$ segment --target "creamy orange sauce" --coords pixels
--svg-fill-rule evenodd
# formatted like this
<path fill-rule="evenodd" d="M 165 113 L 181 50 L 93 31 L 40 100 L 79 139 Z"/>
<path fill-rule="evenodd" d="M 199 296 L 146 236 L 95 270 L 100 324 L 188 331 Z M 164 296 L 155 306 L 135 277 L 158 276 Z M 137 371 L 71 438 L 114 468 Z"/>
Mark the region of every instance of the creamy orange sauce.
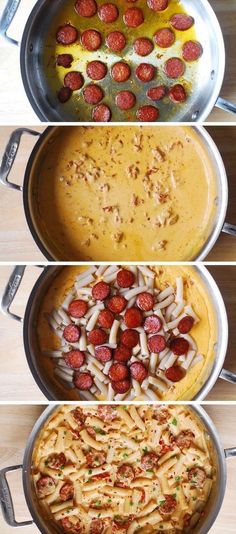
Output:
<path fill-rule="evenodd" d="M 31 211 L 33 219 L 42 240 L 53 257 L 58 260 L 135 261 L 183 261 L 195 258 L 211 233 L 216 210 L 215 199 L 217 195 L 214 171 L 204 145 L 197 131 L 190 127 L 126 126 L 101 126 L 97 127 L 63 127 L 53 130 L 49 140 L 41 151 L 33 167 L 33 173 L 38 175 L 32 190 L 33 196 Z"/>

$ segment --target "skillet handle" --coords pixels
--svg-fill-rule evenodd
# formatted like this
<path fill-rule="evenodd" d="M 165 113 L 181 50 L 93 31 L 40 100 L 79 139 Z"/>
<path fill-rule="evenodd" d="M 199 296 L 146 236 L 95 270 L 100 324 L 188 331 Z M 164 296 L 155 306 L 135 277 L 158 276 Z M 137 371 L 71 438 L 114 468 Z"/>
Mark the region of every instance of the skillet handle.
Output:
<path fill-rule="evenodd" d="M 23 318 L 20 317 L 10 312 L 10 307 L 18 290 L 22 280 L 26 266 L 16 266 L 13 271 L 8 282 L 2 297 L 1 304 L 1 309 L 3 313 L 20 322 L 23 322 Z"/>
<path fill-rule="evenodd" d="M 233 384 L 236 384 L 236 374 L 223 368 L 219 376 L 220 376 L 220 378 L 225 380 Z"/>
<path fill-rule="evenodd" d="M 217 107 L 227 112 L 236 114 L 236 104 L 234 104 L 220 97 L 219 97 L 216 103 L 216 107 Z"/>
<path fill-rule="evenodd" d="M 3 155 L 0 167 L 0 182 L 7 187 L 15 189 L 22 192 L 23 187 L 8 181 L 8 177 L 12 168 L 19 148 L 22 135 L 26 133 L 35 136 L 40 136 L 39 132 L 26 128 L 19 128 L 12 132 Z"/>
<path fill-rule="evenodd" d="M 24 467 L 22 465 L 10 466 L 12 467 L 5 468 L 0 471 L 0 499 L 3 516 L 5 520 L 10 526 L 15 527 L 20 527 L 34 524 L 32 520 L 21 522 L 17 522 L 15 518 L 14 508 L 11 494 L 8 482 L 6 476 L 7 472 L 15 471 Z"/>
<path fill-rule="evenodd" d="M 8 0 L 0 21 L 0 34 L 7 40 L 12 44 L 19 46 L 19 42 L 11 38 L 7 35 L 7 32 L 10 26 L 19 7 L 21 0 Z"/>
<path fill-rule="evenodd" d="M 236 236 L 236 225 L 233 225 L 229 223 L 225 223 L 222 230 L 223 232 L 228 234 L 231 235 Z"/>
<path fill-rule="evenodd" d="M 232 447 L 234 448 L 229 448 L 225 449 L 225 457 L 228 458 L 236 456 L 236 447 Z"/>

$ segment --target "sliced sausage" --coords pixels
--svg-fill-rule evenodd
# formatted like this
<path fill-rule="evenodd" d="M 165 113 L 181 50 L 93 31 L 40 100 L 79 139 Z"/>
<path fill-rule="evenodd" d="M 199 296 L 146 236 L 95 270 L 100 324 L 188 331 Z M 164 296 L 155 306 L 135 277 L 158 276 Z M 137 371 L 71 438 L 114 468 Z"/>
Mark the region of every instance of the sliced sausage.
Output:
<path fill-rule="evenodd" d="M 119 31 L 114 31 L 110 33 L 109 33 L 106 39 L 106 45 L 110 50 L 115 51 L 120 51 L 124 49 L 126 45 L 126 39 L 123 33 Z"/>
<path fill-rule="evenodd" d="M 152 294 L 147 292 L 142 292 L 144 293 L 141 293 L 137 296 L 136 303 L 139 308 L 144 311 L 151 311 L 153 308 L 155 302 L 154 298 Z"/>
<path fill-rule="evenodd" d="M 148 105 L 143 105 L 145 106 L 140 107 L 137 112 L 136 115 L 138 120 L 142 122 L 154 122 L 158 119 L 159 115 L 159 111 L 156 107 Z"/>
<path fill-rule="evenodd" d="M 112 524 L 112 532 L 115 533 L 119 533 L 119 532 L 123 534 L 127 533 L 128 530 L 133 520 L 133 518 L 131 515 L 130 518 L 118 518 L 113 519 Z"/>
<path fill-rule="evenodd" d="M 130 360 L 132 353 L 131 349 L 123 345 L 121 345 L 115 349 L 114 356 L 114 360 L 120 362 L 126 363 Z"/>
<path fill-rule="evenodd" d="M 204 469 L 199 467 L 194 467 L 188 471 L 188 478 L 191 483 L 192 483 L 194 487 L 197 487 L 202 488 L 205 482 L 206 478 L 206 473 Z"/>
<path fill-rule="evenodd" d="M 125 364 L 116 362 L 117 363 L 112 364 L 112 365 L 109 370 L 109 374 L 108 372 L 109 377 L 112 382 L 117 382 L 122 381 L 128 378 L 129 376 L 129 370 L 127 366 Z"/>
<path fill-rule="evenodd" d="M 165 516 L 170 515 L 174 513 L 177 507 L 177 502 L 175 498 L 171 495 L 166 494 L 164 495 L 165 499 L 165 502 L 158 507 L 158 511 L 159 511 L 161 515 L 165 517 Z"/>
<path fill-rule="evenodd" d="M 172 26 L 177 30 L 184 31 L 189 29 L 193 26 L 194 22 L 194 18 L 186 14 L 180 13 L 173 15 L 170 20 Z"/>
<path fill-rule="evenodd" d="M 102 301 L 106 299 L 109 296 L 110 292 L 110 285 L 103 281 L 101 281 L 99 282 L 93 286 L 92 291 L 92 295 L 95 300 Z"/>
<path fill-rule="evenodd" d="M 78 14 L 83 17 L 91 17 L 95 15 L 97 11 L 97 4 L 95 0 L 77 0 L 75 4 L 75 9 Z"/>
<path fill-rule="evenodd" d="M 70 352 L 66 353 L 65 360 L 67 366 L 73 369 L 78 369 L 84 365 L 86 357 L 84 352 L 83 352 L 79 350 L 71 350 Z"/>
<path fill-rule="evenodd" d="M 123 464 L 118 468 L 116 478 L 116 485 L 118 486 L 125 487 L 129 487 L 130 483 L 134 480 L 135 476 L 135 473 L 133 468 L 129 465 Z"/>
<path fill-rule="evenodd" d="M 72 91 L 71 90 L 69 87 L 62 87 L 58 93 L 58 99 L 60 102 L 61 103 L 65 103 L 70 99 L 72 95 Z"/>
<path fill-rule="evenodd" d="M 148 89 L 146 95 L 147 93 L 147 97 L 154 101 L 158 101 L 164 98 L 166 94 L 166 88 L 164 85 L 160 85 L 160 86 L 153 87 Z"/>
<path fill-rule="evenodd" d="M 101 347 L 96 347 L 95 352 L 95 356 L 97 360 L 104 364 L 112 359 L 112 351 L 109 347 L 103 346 L 99 346 Z"/>
<path fill-rule="evenodd" d="M 169 91 L 169 98 L 175 103 L 181 103 L 185 102 L 187 97 L 186 92 L 184 88 L 181 84 L 177 84 L 173 86 L 172 86 Z"/>
<path fill-rule="evenodd" d="M 168 8 L 169 0 L 147 0 L 148 7 L 153 10 L 157 12 L 162 11 L 163 11 Z"/>
<path fill-rule="evenodd" d="M 195 436 L 193 432 L 189 430 L 182 430 L 178 435 L 175 440 L 177 446 L 181 449 L 186 448 L 190 448 L 193 444 L 193 443 Z"/>
<path fill-rule="evenodd" d="M 165 375 L 167 379 L 173 382 L 178 382 L 184 378 L 186 374 L 186 372 L 184 369 L 177 365 L 170 367 L 165 371 Z"/>
<path fill-rule="evenodd" d="M 164 71 L 167 76 L 174 79 L 181 77 L 184 73 L 185 71 L 185 67 L 184 63 L 181 59 L 174 57 L 175 58 L 170 58 L 165 62 L 164 67 Z"/>
<path fill-rule="evenodd" d="M 179 356 L 187 353 L 189 349 L 189 343 L 186 339 L 178 337 L 176 338 L 174 338 L 170 343 L 170 348 L 173 353 Z"/>
<path fill-rule="evenodd" d="M 57 57 L 57 65 L 66 68 L 70 68 L 73 61 L 73 56 L 70 54 L 59 54 Z"/>
<path fill-rule="evenodd" d="M 198 60 L 201 56 L 203 52 L 203 49 L 201 44 L 200 43 L 196 41 L 191 40 L 186 42 L 185 42 L 183 46 L 183 57 L 185 61 L 190 62 Z"/>
<path fill-rule="evenodd" d="M 142 37 L 141 37 L 137 39 L 136 40 L 134 44 L 134 51 L 140 56 L 144 57 L 148 55 L 152 52 L 154 47 L 152 42 L 150 39 Z"/>
<path fill-rule="evenodd" d="M 136 96 L 130 91 L 120 91 L 116 96 L 116 104 L 119 109 L 123 110 L 127 110 L 131 109 L 135 106 L 136 102 Z"/>
<path fill-rule="evenodd" d="M 148 371 L 142 362 L 135 362 L 130 365 L 130 370 L 132 378 L 133 378 L 139 382 L 141 382 L 146 379 L 148 375 Z"/>
<path fill-rule="evenodd" d="M 73 499 L 74 494 L 74 490 L 73 483 L 71 482 L 67 482 L 61 487 L 60 492 L 60 500 L 64 502 L 65 501 L 69 501 L 67 500 Z"/>
<path fill-rule="evenodd" d="M 140 327 L 143 321 L 143 316 L 141 312 L 138 308 L 132 307 L 128 309 L 127 309 L 124 316 L 124 321 L 126 326 L 131 329 L 134 328 Z"/>
<path fill-rule="evenodd" d="M 138 79 L 143 82 L 148 82 L 152 80 L 154 78 L 156 70 L 154 66 L 148 63 L 142 63 L 137 67 L 135 72 Z"/>
<path fill-rule="evenodd" d="M 119 16 L 119 11 L 116 5 L 112 3 L 105 3 L 101 5 L 98 10 L 98 15 L 101 20 L 106 23 L 111 23 L 116 21 Z"/>
<path fill-rule="evenodd" d="M 47 459 L 46 464 L 49 468 L 58 470 L 65 466 L 66 462 L 66 458 L 63 452 L 58 454 L 56 453 L 53 454 L 51 454 Z"/>
<path fill-rule="evenodd" d="M 156 44 L 160 47 L 162 48 L 166 48 L 170 47 L 174 44 L 175 40 L 175 35 L 173 31 L 169 28 L 161 28 L 161 29 L 157 31 L 154 35 L 154 39 Z"/>
<path fill-rule="evenodd" d="M 190 316 L 186 316 L 181 319 L 178 325 L 178 329 L 181 334 L 187 334 L 192 328 L 194 324 L 194 318 Z"/>
<path fill-rule="evenodd" d="M 92 29 L 88 29 L 83 32 L 81 38 L 81 42 L 84 47 L 88 50 L 91 51 L 95 51 L 99 49 L 101 45 L 102 41 L 101 34 L 96 30 Z"/>
<path fill-rule="evenodd" d="M 124 22 L 128 27 L 133 28 L 139 27 L 144 21 L 144 17 L 142 9 L 136 7 L 130 8 L 128 8 L 125 13 L 123 18 Z"/>
<path fill-rule="evenodd" d="M 83 390 L 85 391 L 90 390 L 94 383 L 93 378 L 90 373 L 75 373 L 73 380 L 75 387 L 79 389 L 79 390 Z"/>
<path fill-rule="evenodd" d="M 100 328 L 95 328 L 97 329 L 93 329 L 88 335 L 88 339 L 90 343 L 96 346 L 97 345 L 101 345 L 107 342 L 107 333 L 103 330 Z"/>
<path fill-rule="evenodd" d="M 116 420 L 117 415 L 116 411 L 116 407 L 109 405 L 99 405 L 98 408 L 98 417 L 100 418 L 105 422 L 112 422 L 115 418 Z"/>
<path fill-rule="evenodd" d="M 98 325 L 106 329 L 110 329 L 111 328 L 114 321 L 114 314 L 109 310 L 105 309 L 100 311 L 98 318 Z"/>
<path fill-rule="evenodd" d="M 78 33 L 77 29 L 73 26 L 69 24 L 65 24 L 64 26 L 59 27 L 59 28 L 56 34 L 57 43 L 65 45 L 70 45 L 76 42 L 78 38 Z"/>
<path fill-rule="evenodd" d="M 151 315 L 145 319 L 144 325 L 144 329 L 147 334 L 156 334 L 161 330 L 162 326 L 162 320 L 156 315 Z"/>
<path fill-rule="evenodd" d="M 111 111 L 109 107 L 107 105 L 103 104 L 100 104 L 94 108 L 92 114 L 92 119 L 96 122 L 109 122 L 111 119 Z"/>
<path fill-rule="evenodd" d="M 127 269 L 122 269 L 118 272 L 116 280 L 120 288 L 129 288 L 134 284 L 135 278 L 133 272 Z"/>
<path fill-rule="evenodd" d="M 46 476 L 42 476 L 36 483 L 37 492 L 40 497 L 45 497 L 48 495 L 49 495 L 54 492 L 56 484 L 53 478 L 45 475 Z"/>
<path fill-rule="evenodd" d="M 105 524 L 104 524 L 103 520 L 99 519 L 94 519 L 91 521 L 90 528 L 90 534 L 103 534 L 105 528 Z"/>
<path fill-rule="evenodd" d="M 112 311 L 114 313 L 119 314 L 124 310 L 127 305 L 127 300 L 121 295 L 115 295 L 108 301 L 107 306 L 111 312 Z"/>
<path fill-rule="evenodd" d="M 80 520 L 79 520 L 75 523 L 73 523 L 71 522 L 69 517 L 64 517 L 60 522 L 62 528 L 65 533 L 74 534 L 81 534 L 81 530 L 82 528 Z"/>
<path fill-rule="evenodd" d="M 74 300 L 69 304 L 68 311 L 69 315 L 74 318 L 79 318 L 84 317 L 88 310 L 88 304 L 87 302 L 80 299 L 76 299 L 78 300 Z"/>
<path fill-rule="evenodd" d="M 163 406 L 159 407 L 155 407 L 153 416 L 156 421 L 161 425 L 165 424 L 171 416 L 171 414 L 167 408 Z"/>
<path fill-rule="evenodd" d="M 104 453 L 102 452 L 95 451 L 97 452 L 95 452 L 89 451 L 86 456 L 86 460 L 88 467 L 93 468 L 99 467 L 105 463 L 106 461 L 106 457 Z"/>
<path fill-rule="evenodd" d="M 155 353 L 159 353 L 163 351 L 166 347 L 166 341 L 164 337 L 165 336 L 160 335 L 156 334 L 158 335 L 154 335 L 148 339 L 148 347 L 150 351 L 151 352 Z"/>
<path fill-rule="evenodd" d="M 127 329 L 121 333 L 121 343 L 126 347 L 130 349 L 134 348 L 139 342 L 139 333 L 135 330 L 131 329 Z"/>
<path fill-rule="evenodd" d="M 93 80 L 100 80 L 104 78 L 106 76 L 107 72 L 107 67 L 103 62 L 96 60 L 95 60 L 88 63 L 86 70 L 88 77 L 89 77 Z"/>
<path fill-rule="evenodd" d="M 115 381 L 117 382 L 112 382 L 112 387 L 116 394 L 124 394 L 128 392 L 130 390 L 131 384 L 130 380 L 126 379 L 125 380 Z"/>
<path fill-rule="evenodd" d="M 70 324 L 65 327 L 63 332 L 63 336 L 66 341 L 70 343 L 77 343 L 80 338 L 81 332 L 80 328 L 76 325 Z"/>
<path fill-rule="evenodd" d="M 71 413 L 74 418 L 77 423 L 77 424 L 82 425 L 84 424 L 86 420 L 86 416 L 82 410 L 82 409 L 78 407 L 71 411 Z"/>
<path fill-rule="evenodd" d="M 111 71 L 112 78 L 117 82 L 123 82 L 127 81 L 130 77 L 131 73 L 131 70 L 128 64 L 122 61 L 115 63 L 112 68 Z"/>
<path fill-rule="evenodd" d="M 141 466 L 144 471 L 153 470 L 156 466 L 157 468 L 158 460 L 158 456 L 153 452 L 148 452 L 143 455 L 141 459 Z"/>
<path fill-rule="evenodd" d="M 97 85 L 93 84 L 89 84 L 91 85 L 86 86 L 83 91 L 83 94 L 85 102 L 92 105 L 97 104 L 103 99 L 104 95 L 102 88 Z"/>

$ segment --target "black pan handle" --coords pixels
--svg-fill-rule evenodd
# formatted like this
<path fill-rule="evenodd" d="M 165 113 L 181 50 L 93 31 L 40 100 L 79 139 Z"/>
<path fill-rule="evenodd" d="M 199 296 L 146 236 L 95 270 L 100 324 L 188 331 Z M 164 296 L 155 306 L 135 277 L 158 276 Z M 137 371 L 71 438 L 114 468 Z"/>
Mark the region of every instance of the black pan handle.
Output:
<path fill-rule="evenodd" d="M 14 508 L 11 493 L 8 482 L 6 476 L 8 472 L 15 471 L 24 467 L 21 465 L 18 465 L 9 467 L 0 470 L 0 499 L 3 516 L 5 520 L 10 526 L 15 527 L 20 527 L 34 524 L 32 520 L 21 522 L 17 522 L 15 518 Z"/>
<path fill-rule="evenodd" d="M 227 112 L 231 113 L 236 114 L 236 104 L 233 103 L 227 100 L 220 97 L 219 97 L 216 103 L 216 107 L 217 107 Z"/>
<path fill-rule="evenodd" d="M 3 313 L 20 322 L 23 322 L 23 318 L 16 315 L 10 312 L 10 307 L 18 290 L 22 280 L 26 266 L 16 266 L 11 274 L 11 275 L 4 292 L 1 301 L 1 309 Z"/>
<path fill-rule="evenodd" d="M 35 136 L 40 136 L 39 132 L 26 128 L 19 128 L 12 132 L 12 133 L 5 149 L 0 166 L 0 182 L 4 185 L 8 187 L 22 191 L 22 186 L 12 183 L 8 181 L 8 177 L 12 168 L 19 148 L 22 135 L 26 133 Z"/>
<path fill-rule="evenodd" d="M 229 223 L 225 223 L 222 230 L 224 234 L 225 233 L 231 235 L 236 236 L 236 225 L 233 225 Z"/>
<path fill-rule="evenodd" d="M 10 26 L 19 7 L 21 0 L 8 0 L 0 21 L 0 34 L 12 44 L 19 46 L 19 42 L 13 39 L 7 35 L 7 32 Z"/>

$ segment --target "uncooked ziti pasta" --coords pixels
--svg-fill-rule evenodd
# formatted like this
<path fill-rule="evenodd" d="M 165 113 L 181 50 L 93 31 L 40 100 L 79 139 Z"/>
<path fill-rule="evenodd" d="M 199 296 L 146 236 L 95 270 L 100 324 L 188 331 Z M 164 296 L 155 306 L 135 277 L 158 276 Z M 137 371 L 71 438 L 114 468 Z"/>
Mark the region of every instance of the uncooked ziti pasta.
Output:
<path fill-rule="evenodd" d="M 212 448 L 210 438 L 196 414 L 186 406 L 146 406 L 108 405 L 64 406 L 57 409 L 43 427 L 37 440 L 33 455 L 32 473 L 36 495 L 39 500 L 43 514 L 61 527 L 62 532 L 97 534 L 112 534 L 118 532 L 122 534 L 144 534 L 166 532 L 173 534 L 192 531 L 204 512 L 215 478 L 215 471 L 211 457 Z"/>

